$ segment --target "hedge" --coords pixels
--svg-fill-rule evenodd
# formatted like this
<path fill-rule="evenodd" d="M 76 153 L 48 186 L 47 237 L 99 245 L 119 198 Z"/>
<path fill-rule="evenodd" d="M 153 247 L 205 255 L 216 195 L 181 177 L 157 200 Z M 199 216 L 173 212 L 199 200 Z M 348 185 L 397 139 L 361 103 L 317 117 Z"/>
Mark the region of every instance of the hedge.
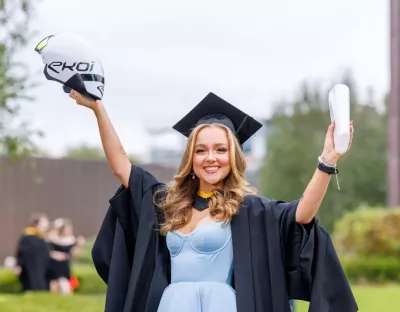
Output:
<path fill-rule="evenodd" d="M 76 291 L 76 293 L 85 294 L 104 294 L 106 290 L 106 286 L 97 273 L 93 266 L 89 265 L 75 265 L 73 268 L 73 272 L 78 278 L 80 282 L 80 286 Z M 0 269 L 0 293 L 16 293 L 20 292 L 21 288 L 19 282 L 10 269 Z"/>
<path fill-rule="evenodd" d="M 92 250 L 95 239 L 95 237 L 89 237 L 84 245 L 78 255 L 75 256 L 73 261 L 75 264 L 82 265 L 93 265 L 93 262 L 91 254 L 91 250 Z"/>
<path fill-rule="evenodd" d="M 370 257 L 366 258 L 350 257 L 341 257 L 341 262 L 347 277 L 352 284 L 365 284 L 363 283 L 374 284 L 400 283 L 400 258 Z"/>
<path fill-rule="evenodd" d="M 343 257 L 340 259 L 347 277 L 352 284 L 366 284 L 400 283 L 400 259 L 394 258 L 369 258 Z M 87 265 L 76 265 L 73 270 L 79 279 L 80 283 L 80 286 L 75 293 L 81 294 L 90 295 L 104 294 L 106 290 L 106 285 L 99 277 L 93 266 Z M 18 281 L 10 269 L 0 269 L 0 293 L 16 293 L 20 292 L 20 286 Z"/>

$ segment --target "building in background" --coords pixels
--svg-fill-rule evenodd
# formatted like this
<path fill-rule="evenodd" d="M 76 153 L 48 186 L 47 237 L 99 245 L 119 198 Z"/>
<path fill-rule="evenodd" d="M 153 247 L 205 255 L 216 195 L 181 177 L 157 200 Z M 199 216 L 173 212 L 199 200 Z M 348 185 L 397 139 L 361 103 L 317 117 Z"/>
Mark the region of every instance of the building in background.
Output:
<path fill-rule="evenodd" d="M 147 163 L 154 163 L 173 167 L 177 168 L 179 166 L 184 150 L 186 142 L 186 138 L 180 134 L 176 132 L 173 128 L 167 127 L 161 128 L 147 128 L 147 134 L 149 138 L 148 149 L 148 156 Z"/>

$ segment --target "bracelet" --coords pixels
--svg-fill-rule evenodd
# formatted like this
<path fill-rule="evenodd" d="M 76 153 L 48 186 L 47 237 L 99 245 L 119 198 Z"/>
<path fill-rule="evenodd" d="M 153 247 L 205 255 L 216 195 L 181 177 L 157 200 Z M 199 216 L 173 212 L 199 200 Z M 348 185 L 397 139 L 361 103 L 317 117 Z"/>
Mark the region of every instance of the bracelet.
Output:
<path fill-rule="evenodd" d="M 325 166 L 332 167 L 336 167 L 336 164 L 332 164 L 328 162 L 327 162 L 325 158 L 321 156 L 319 156 L 318 159 L 319 162 L 324 164 Z"/>
<path fill-rule="evenodd" d="M 339 191 L 340 189 L 339 183 L 337 175 L 339 172 L 340 171 L 336 168 L 336 164 L 334 165 L 332 165 L 326 162 L 322 156 L 319 156 L 318 159 L 318 166 L 317 166 L 319 170 L 326 173 L 330 175 L 334 174 L 336 177 L 337 184 L 338 188 Z"/>

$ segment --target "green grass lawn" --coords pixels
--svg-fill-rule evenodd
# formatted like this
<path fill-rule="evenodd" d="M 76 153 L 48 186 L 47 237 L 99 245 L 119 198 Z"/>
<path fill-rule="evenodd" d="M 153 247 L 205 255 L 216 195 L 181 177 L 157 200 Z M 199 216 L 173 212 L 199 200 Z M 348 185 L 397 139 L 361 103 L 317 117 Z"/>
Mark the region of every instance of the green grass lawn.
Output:
<path fill-rule="evenodd" d="M 359 311 L 362 312 L 400 311 L 400 284 L 395 286 L 353 286 L 352 289 L 357 302 L 359 307 Z M 308 303 L 304 302 L 297 302 L 297 308 L 295 312 L 307 312 L 308 307 Z"/>
<path fill-rule="evenodd" d="M 100 295 L 96 296 L 80 295 L 75 295 L 71 297 L 46 294 L 27 294 L 22 296 L 14 295 L 0 295 L 0 311 L 3 312 L 68 312 L 82 311 L 89 312 L 102 312 L 104 305 L 104 296 Z M 394 311 L 400 311 L 400 285 L 396 286 L 384 286 L 380 287 L 362 286 L 355 286 L 353 289 L 355 295 L 361 312 Z M 296 308 L 296 312 L 307 312 L 308 304 L 303 302 L 297 302 Z"/>
<path fill-rule="evenodd" d="M 82 311 L 87 312 L 99 312 L 104 311 L 104 301 L 105 297 L 101 295 L 96 296 L 82 295 L 64 296 L 48 294 L 27 294 L 22 296 L 16 295 L 0 295 L 0 311 L 3 312 L 74 312 Z"/>

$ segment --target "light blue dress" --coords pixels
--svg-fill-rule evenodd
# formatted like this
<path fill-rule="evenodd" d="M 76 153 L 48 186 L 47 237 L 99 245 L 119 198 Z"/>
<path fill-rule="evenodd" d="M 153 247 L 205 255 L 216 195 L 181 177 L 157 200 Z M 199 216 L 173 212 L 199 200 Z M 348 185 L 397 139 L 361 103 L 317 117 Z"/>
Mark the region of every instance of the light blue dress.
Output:
<path fill-rule="evenodd" d="M 236 299 L 234 290 L 231 286 L 233 269 L 233 254 L 231 226 L 223 226 L 223 222 L 210 221 L 210 222 L 199 224 L 197 228 L 192 232 L 188 234 L 183 234 L 178 231 L 169 232 L 167 235 L 167 244 L 171 257 L 171 284 L 165 289 L 157 312 L 236 312 Z"/>

